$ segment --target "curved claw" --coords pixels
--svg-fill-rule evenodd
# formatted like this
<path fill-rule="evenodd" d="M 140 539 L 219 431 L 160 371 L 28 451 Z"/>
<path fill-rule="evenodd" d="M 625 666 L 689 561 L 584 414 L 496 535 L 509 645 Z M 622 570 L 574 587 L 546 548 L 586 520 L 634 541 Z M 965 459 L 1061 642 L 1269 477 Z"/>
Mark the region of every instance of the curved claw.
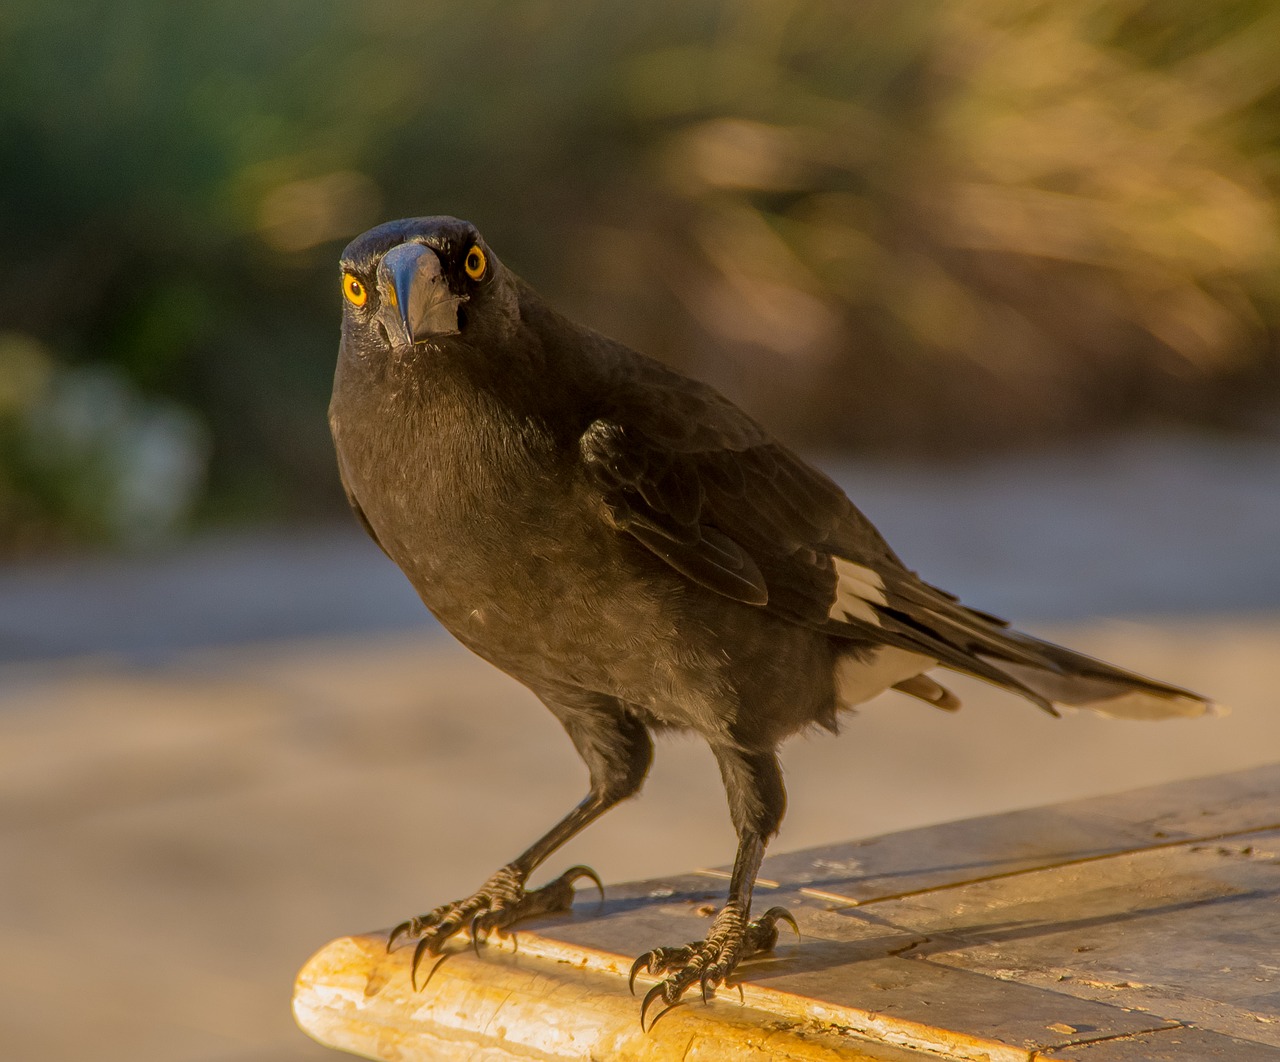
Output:
<path fill-rule="evenodd" d="M 433 964 L 427 976 L 424 980 L 422 986 L 424 991 L 434 977 L 439 968 L 451 957 L 447 953 L 439 956 Z"/>
<path fill-rule="evenodd" d="M 424 954 L 427 952 L 430 944 L 430 937 L 424 937 L 418 941 L 414 951 L 411 966 L 411 987 L 416 991 L 418 987 L 416 981 L 417 971 Z"/>
<path fill-rule="evenodd" d="M 396 925 L 390 932 L 387 943 L 387 952 L 390 953 L 398 939 L 409 932 L 412 925 L 412 920 L 407 920 Z"/>
<path fill-rule="evenodd" d="M 470 936 L 473 950 L 478 958 L 480 954 L 480 945 L 482 942 L 482 933 L 481 922 L 485 912 L 481 912 L 474 915 L 470 922 L 468 931 Z"/>
<path fill-rule="evenodd" d="M 641 970 L 650 967 L 654 954 L 651 950 L 643 954 L 635 960 L 630 970 L 629 983 L 629 991 L 634 997 L 634 985 L 636 978 Z"/>
<path fill-rule="evenodd" d="M 602 906 L 605 899 L 604 887 L 598 874 L 590 867 L 583 865 L 577 865 L 568 869 L 561 875 L 561 879 L 571 884 L 581 878 L 589 879 L 594 883 L 600 895 L 600 902 Z"/>
<path fill-rule="evenodd" d="M 645 1021 L 648 1009 L 655 1000 L 663 996 L 667 986 L 667 981 L 662 981 L 652 987 L 646 995 L 641 1005 L 640 1020 L 642 1031 L 650 1031 L 658 1019 L 665 1010 L 659 1012 L 650 1025 L 648 1030 L 645 1029 Z"/>
<path fill-rule="evenodd" d="M 779 906 L 775 906 L 767 911 L 762 915 L 760 920 L 784 921 L 789 924 L 795 933 L 798 941 L 801 940 L 801 932 L 795 919 L 791 913 L 786 909 Z"/>
<path fill-rule="evenodd" d="M 710 1003 L 712 997 L 716 986 L 714 983 L 715 979 L 708 970 L 703 975 L 700 981 L 701 992 L 704 1004 Z"/>

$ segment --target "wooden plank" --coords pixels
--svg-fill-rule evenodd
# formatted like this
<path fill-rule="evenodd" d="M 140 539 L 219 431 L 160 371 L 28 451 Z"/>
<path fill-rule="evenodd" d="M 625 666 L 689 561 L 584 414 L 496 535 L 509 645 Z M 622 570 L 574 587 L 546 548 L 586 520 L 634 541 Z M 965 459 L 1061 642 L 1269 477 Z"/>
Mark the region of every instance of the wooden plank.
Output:
<path fill-rule="evenodd" d="M 646 1051 L 665 1050 L 691 1027 L 719 1029 L 727 1005 L 737 1012 L 737 995 L 729 989 L 708 1009 L 695 994 L 641 1042 L 625 1039 L 638 1033 L 638 1001 L 626 991 L 626 974 L 635 955 L 657 944 L 674 944 L 703 935 L 721 890 L 704 886 L 705 879 L 687 876 L 631 886 L 601 909 L 590 901 L 577 905 L 576 917 L 535 921 L 509 941 L 494 941 L 478 965 L 466 948 L 440 966 L 425 991 L 415 994 L 408 989 L 408 948 L 385 957 L 374 945 L 386 936 L 356 937 L 357 945 L 335 942 L 300 975 L 294 1009 L 305 1029 L 321 1041 L 382 1059 L 369 1045 L 408 1036 L 425 1022 L 434 1028 L 453 1012 L 482 1039 L 493 1020 L 487 1009 L 502 1004 L 512 1022 L 545 1022 L 547 1001 L 554 998 L 559 1022 L 582 1025 L 585 1019 L 567 1012 L 610 999 L 610 1045 L 644 1043 Z M 948 968 L 910 962 L 895 955 L 919 938 L 912 933 L 836 913 L 797 892 L 769 895 L 794 912 L 804 934 L 802 943 L 784 942 L 773 955 L 744 964 L 739 973 L 745 1004 L 757 1012 L 754 1021 L 781 1021 L 831 1035 L 858 1035 L 894 1048 L 983 1062 L 1026 1062 L 1032 1052 L 1061 1044 L 1063 1023 L 1113 1036 L 1149 1029 L 1160 1022 L 1107 1004 Z M 515 955 L 526 980 L 518 982 L 487 960 L 505 951 Z M 353 1007 L 357 989 L 367 1001 L 369 983 L 378 986 L 377 995 L 393 980 L 399 987 L 376 1006 Z M 586 1033 L 579 1031 L 559 1046 L 571 1052 Z M 863 1057 L 879 1058 L 870 1047 L 854 1040 Z M 714 1037 L 740 1036 L 736 1027 L 714 1032 Z M 433 1051 L 439 1052 L 438 1034 L 428 1031 Z M 580 992 L 584 971 L 592 973 L 591 984 Z M 410 1007 L 412 1021 L 403 1021 L 404 1007 Z M 669 1019 L 682 1014 L 678 1028 Z"/>
<path fill-rule="evenodd" d="M 700 872 L 611 888 L 605 904 L 584 892 L 571 915 L 530 922 L 513 938 L 447 959 L 421 993 L 408 986 L 408 948 L 386 956 L 379 935 L 339 940 L 317 956 L 301 974 L 294 1004 L 300 1023 L 324 1043 L 386 1059 L 610 1057 L 683 1058 L 940 1058 L 973 1062 L 1029 1062 L 1033 1058 L 1126 1062 L 1146 1057 L 1175 1059 L 1280 1057 L 1280 964 L 1280 829 L 1265 829 L 1280 790 L 1280 769 L 1266 769 L 975 821 L 773 859 L 758 892 L 758 907 L 780 904 L 795 914 L 804 938 L 798 945 L 785 935 L 773 955 L 743 964 L 738 973 L 743 1007 L 729 989 L 707 1006 L 695 994 L 643 1034 L 625 977 L 635 954 L 702 937 L 727 887 L 719 872 Z M 861 904 L 845 898 L 858 865 L 876 875 Z M 967 843 L 976 846 L 977 859 L 962 857 Z M 814 884 L 803 870 L 830 876 Z"/>
<path fill-rule="evenodd" d="M 522 935 L 522 950 L 489 947 L 478 957 L 465 947 L 449 956 L 438 968 L 425 989 L 415 990 L 409 983 L 410 948 L 387 955 L 384 934 L 335 939 L 312 958 L 298 975 L 293 1008 L 299 1026 L 321 1043 L 368 1058 L 412 1062 L 506 1062 L 568 1058 L 626 1059 L 643 1057 L 648 1062 L 769 1062 L 925 1062 L 919 1054 L 865 1039 L 829 1024 L 740 1006 L 735 999 L 677 1008 L 664 1016 L 652 1033 L 640 1030 L 637 1000 L 628 993 L 624 972 L 608 960 L 585 952 L 573 954 L 537 946 L 530 935 Z"/>
<path fill-rule="evenodd" d="M 1046 1062 L 1275 1062 L 1278 1056 L 1275 1048 L 1198 1029 L 1178 1026 L 1165 1030 L 1069 1046 L 1039 1057 Z"/>
<path fill-rule="evenodd" d="M 907 831 L 838 845 L 767 857 L 760 873 L 764 878 L 833 898 L 861 904 L 1049 866 L 1091 859 L 1198 838 L 1249 831 L 1280 824 L 1280 764 L 1245 771 Z"/>
<path fill-rule="evenodd" d="M 1280 1049 L 1280 964 L 1280 830 L 1236 837 L 1231 843 L 1194 843 L 1119 856 L 1102 862 L 1047 869 L 1036 873 L 878 905 L 877 914 L 894 925 L 914 930 L 926 941 L 908 953 L 920 959 L 1129 1008 Z"/>

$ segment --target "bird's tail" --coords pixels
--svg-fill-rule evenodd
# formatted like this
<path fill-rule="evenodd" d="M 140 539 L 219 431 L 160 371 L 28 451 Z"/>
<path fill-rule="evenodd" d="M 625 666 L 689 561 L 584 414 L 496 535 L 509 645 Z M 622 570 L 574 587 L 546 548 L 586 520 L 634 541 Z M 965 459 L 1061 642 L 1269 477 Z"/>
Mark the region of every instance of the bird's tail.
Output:
<path fill-rule="evenodd" d="M 1113 718 L 1145 720 L 1224 714 L 1226 709 L 1197 693 L 1147 678 L 1061 646 L 1012 631 L 1002 633 L 1018 646 L 1018 663 L 982 652 L 981 670 L 951 662 L 941 666 L 983 679 L 1028 699 L 1050 714 L 1059 715 L 1062 707 L 1085 709 Z M 893 688 L 943 709 L 954 711 L 960 707 L 960 701 L 951 691 L 927 675 L 919 674 L 893 684 Z M 1027 662 L 1030 656 L 1042 657 L 1043 665 Z M 926 666 L 933 662 L 917 656 Z"/>
<path fill-rule="evenodd" d="M 1156 681 L 1055 644 L 1014 631 L 1005 631 L 1005 636 L 1020 649 L 1018 662 L 987 657 L 993 665 L 1052 705 L 1085 709 L 1115 718 L 1149 720 L 1222 713 L 1223 709 L 1203 696 L 1179 687 Z M 1023 662 L 1029 656 L 1042 658 L 1043 666 Z"/>
<path fill-rule="evenodd" d="M 890 679 L 894 688 L 939 707 L 953 711 L 960 703 L 949 691 L 922 673 L 938 666 L 980 678 L 1019 695 L 1056 716 L 1060 707 L 1079 708 L 1118 718 L 1149 720 L 1200 716 L 1221 711 L 1215 703 L 1194 692 L 1131 672 L 1078 652 L 1017 631 L 1000 617 L 964 605 L 954 596 L 924 582 L 907 569 L 885 568 L 875 572 L 846 560 L 837 566 L 841 595 L 837 600 L 848 624 L 874 622 L 876 636 L 895 652 L 884 650 L 867 665 L 842 668 L 840 678 L 845 703 L 856 704 L 871 694 L 878 680 Z"/>

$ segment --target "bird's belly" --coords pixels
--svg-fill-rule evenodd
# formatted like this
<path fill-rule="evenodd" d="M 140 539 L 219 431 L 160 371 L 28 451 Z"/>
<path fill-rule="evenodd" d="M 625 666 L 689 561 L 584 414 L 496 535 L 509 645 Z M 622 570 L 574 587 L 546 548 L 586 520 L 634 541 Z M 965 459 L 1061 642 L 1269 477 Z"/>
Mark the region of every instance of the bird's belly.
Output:
<path fill-rule="evenodd" d="M 425 543 L 394 558 L 409 575 L 426 605 L 447 629 L 468 648 L 532 688 L 566 684 L 614 696 L 645 709 L 656 723 L 701 728 L 705 704 L 723 700 L 723 659 L 711 649 L 712 632 L 691 630 L 683 599 L 687 592 L 670 581 L 656 585 L 629 564 L 629 544 L 609 528 L 584 523 L 555 537 L 524 534 L 490 545 L 473 541 L 464 548 L 442 543 Z"/>

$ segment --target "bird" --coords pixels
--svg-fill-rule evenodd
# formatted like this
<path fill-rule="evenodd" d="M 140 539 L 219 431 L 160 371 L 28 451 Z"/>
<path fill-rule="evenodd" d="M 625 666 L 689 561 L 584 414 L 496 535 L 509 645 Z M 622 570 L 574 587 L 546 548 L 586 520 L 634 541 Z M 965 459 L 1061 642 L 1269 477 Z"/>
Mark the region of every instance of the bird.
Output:
<path fill-rule="evenodd" d="M 656 947 L 637 958 L 630 974 L 657 977 L 640 1006 L 641 1026 L 651 1005 L 668 1010 L 695 984 L 709 998 L 747 957 L 771 950 L 792 914 L 776 906 L 752 918 L 752 888 L 767 846 L 782 822 L 786 797 L 777 751 L 786 738 L 813 727 L 836 731 L 841 713 L 891 688 L 950 712 L 960 701 L 935 675 L 950 672 L 985 680 L 1056 716 L 1063 705 L 1141 720 L 1204 715 L 1215 707 L 1209 699 L 1033 637 L 927 583 L 909 568 L 841 489 L 715 389 L 563 316 L 499 259 L 473 223 L 444 215 L 388 221 L 355 238 L 341 254 L 342 328 L 329 416 L 340 478 L 357 521 L 411 582 L 426 607 L 459 642 L 533 691 L 560 723 L 589 771 L 589 792 L 564 818 L 467 896 L 407 920 L 390 932 L 387 946 L 415 940 L 412 971 L 465 928 L 474 945 L 524 918 L 569 909 L 578 881 L 601 882 L 592 869 L 576 865 L 541 889 L 526 888 L 530 875 L 561 845 L 643 785 L 658 730 L 692 731 L 707 742 L 719 767 L 738 843 L 727 895 L 700 941 Z"/>

